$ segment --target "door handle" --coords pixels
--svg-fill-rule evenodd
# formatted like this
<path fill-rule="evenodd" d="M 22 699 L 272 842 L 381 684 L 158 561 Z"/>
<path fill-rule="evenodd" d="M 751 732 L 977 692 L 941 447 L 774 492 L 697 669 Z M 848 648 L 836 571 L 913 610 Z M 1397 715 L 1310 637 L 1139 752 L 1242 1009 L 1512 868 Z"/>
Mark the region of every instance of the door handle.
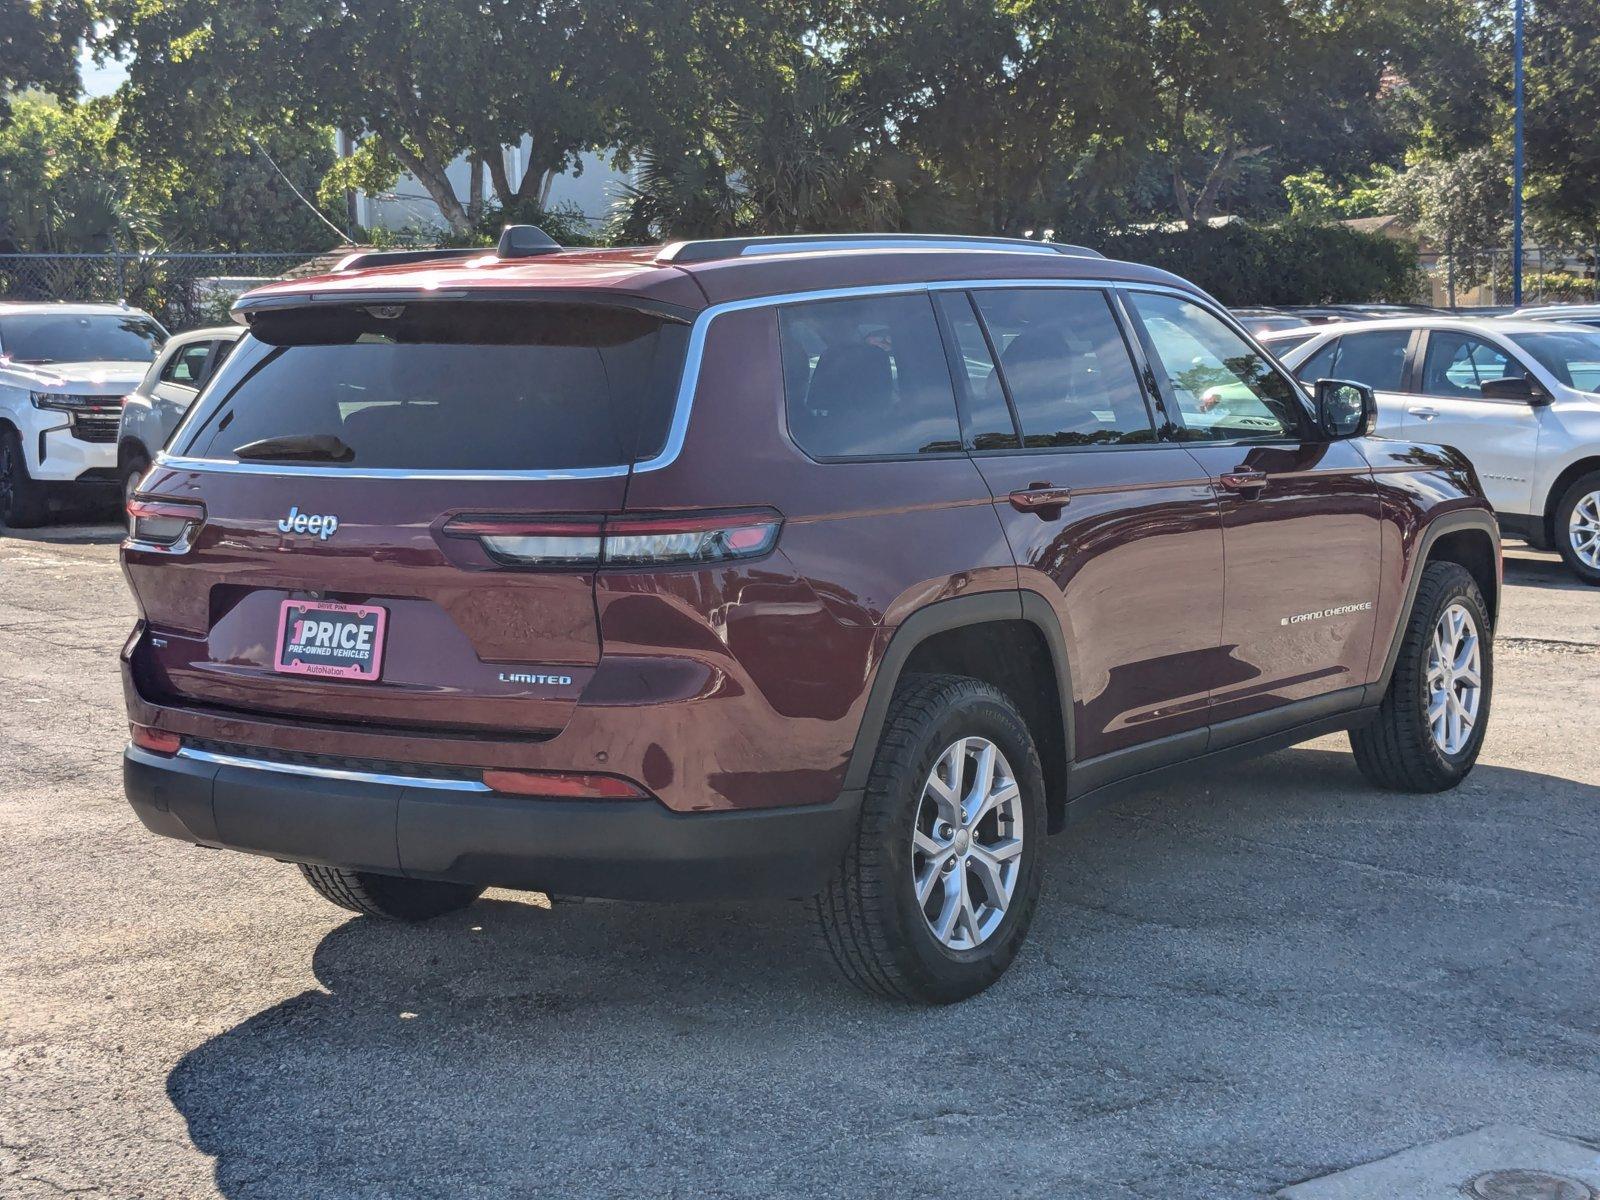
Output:
<path fill-rule="evenodd" d="M 1252 494 L 1264 488 L 1268 480 L 1266 472 L 1247 468 L 1239 468 L 1221 475 L 1220 481 L 1223 488 L 1236 493 Z"/>
<path fill-rule="evenodd" d="M 1420 418 L 1423 420 L 1430 420 L 1438 415 L 1438 410 L 1434 408 L 1426 406 L 1413 406 L 1406 409 L 1409 414 Z"/>
<path fill-rule="evenodd" d="M 1023 512 L 1033 512 L 1043 517 L 1051 517 L 1071 500 L 1071 488 L 1058 487 L 1045 483 L 1035 483 L 1024 489 L 1015 490 L 1009 493 L 1009 502 L 1017 510 Z"/>

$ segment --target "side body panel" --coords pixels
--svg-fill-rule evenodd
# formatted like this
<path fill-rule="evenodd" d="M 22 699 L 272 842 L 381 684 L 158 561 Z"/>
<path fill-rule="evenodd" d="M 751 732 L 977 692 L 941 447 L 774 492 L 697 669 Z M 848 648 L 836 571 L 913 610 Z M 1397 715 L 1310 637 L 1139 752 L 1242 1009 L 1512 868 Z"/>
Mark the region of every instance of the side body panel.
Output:
<path fill-rule="evenodd" d="M 1205 726 L 1208 692 L 1226 678 L 1230 665 L 1219 649 L 1223 604 L 1223 544 L 1216 497 L 1192 459 L 1177 445 L 1098 450 L 984 455 L 977 460 L 995 496 L 995 507 L 1018 560 L 1021 586 L 1046 598 L 1060 622 L 1072 668 L 1075 756 L 1080 760 Z M 1045 486 L 1070 489 L 1071 501 L 1059 510 L 1018 511 L 1009 504 L 1008 493 Z"/>
<path fill-rule="evenodd" d="M 1226 662 L 1211 694 L 1212 721 L 1224 721 L 1364 684 L 1372 646 L 1380 579 L 1379 503 L 1369 465 L 1353 442 L 1302 442 L 1252 445 L 1186 445 L 1220 494 L 1226 564 L 1227 602 L 1223 618 L 1221 653 Z M 1221 486 L 1222 476 L 1233 471 L 1260 471 L 1266 476 L 1260 491 L 1230 492 Z"/>

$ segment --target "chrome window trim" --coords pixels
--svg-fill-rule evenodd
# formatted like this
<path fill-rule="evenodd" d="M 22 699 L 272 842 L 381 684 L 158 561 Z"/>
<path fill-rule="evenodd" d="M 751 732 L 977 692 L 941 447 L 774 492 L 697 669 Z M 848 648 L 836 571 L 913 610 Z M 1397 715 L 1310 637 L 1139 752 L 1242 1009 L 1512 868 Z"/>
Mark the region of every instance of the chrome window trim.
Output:
<path fill-rule="evenodd" d="M 182 747 L 175 753 L 177 757 L 210 764 L 279 773 L 398 787 L 414 787 L 463 792 L 485 793 L 493 790 L 480 781 L 375 773 L 265 760 Z"/>
<path fill-rule="evenodd" d="M 1174 295 L 1206 307 L 1260 352 L 1259 344 L 1218 304 L 1202 292 L 1171 285 L 1106 278 L 940 280 L 864 285 L 761 296 L 719 303 L 700 311 L 693 323 L 667 438 L 659 454 L 634 464 L 560 470 L 466 470 L 356 469 L 243 462 L 157 453 L 154 466 L 182 470 L 295 477 L 472 481 L 519 480 L 563 481 L 617 477 L 664 469 L 677 461 L 686 439 L 709 327 L 719 317 L 729 313 L 801 303 L 881 295 L 1017 288 L 1021 287 L 1143 290 Z M 1265 355 L 1270 365 L 1277 366 L 1270 355 Z"/>

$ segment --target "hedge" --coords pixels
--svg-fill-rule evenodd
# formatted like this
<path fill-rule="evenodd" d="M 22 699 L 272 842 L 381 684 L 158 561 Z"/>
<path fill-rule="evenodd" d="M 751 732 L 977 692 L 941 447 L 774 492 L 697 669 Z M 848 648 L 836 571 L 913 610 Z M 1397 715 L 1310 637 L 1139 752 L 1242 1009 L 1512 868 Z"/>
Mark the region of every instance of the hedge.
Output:
<path fill-rule="evenodd" d="M 1107 255 L 1160 267 L 1193 281 L 1229 306 L 1415 301 L 1425 290 L 1413 244 L 1330 224 L 1287 222 L 1276 225 L 1231 224 L 1223 227 L 1116 234 L 1098 244 Z"/>

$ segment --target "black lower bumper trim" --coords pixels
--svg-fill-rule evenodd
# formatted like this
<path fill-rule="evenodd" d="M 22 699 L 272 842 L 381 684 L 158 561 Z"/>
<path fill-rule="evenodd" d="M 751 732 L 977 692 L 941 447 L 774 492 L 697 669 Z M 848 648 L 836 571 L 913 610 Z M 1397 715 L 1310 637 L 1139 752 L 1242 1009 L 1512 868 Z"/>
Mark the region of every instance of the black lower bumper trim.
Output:
<path fill-rule="evenodd" d="M 616 899 L 667 900 L 808 896 L 821 888 L 840 859 L 857 820 L 861 793 L 847 792 L 829 806 L 676 814 L 656 801 L 583 801 L 523 798 L 298 775 L 152 754 L 130 746 L 124 754 L 124 789 L 137 815 L 150 831 L 188 841 L 299 861 L 433 879 Z"/>

